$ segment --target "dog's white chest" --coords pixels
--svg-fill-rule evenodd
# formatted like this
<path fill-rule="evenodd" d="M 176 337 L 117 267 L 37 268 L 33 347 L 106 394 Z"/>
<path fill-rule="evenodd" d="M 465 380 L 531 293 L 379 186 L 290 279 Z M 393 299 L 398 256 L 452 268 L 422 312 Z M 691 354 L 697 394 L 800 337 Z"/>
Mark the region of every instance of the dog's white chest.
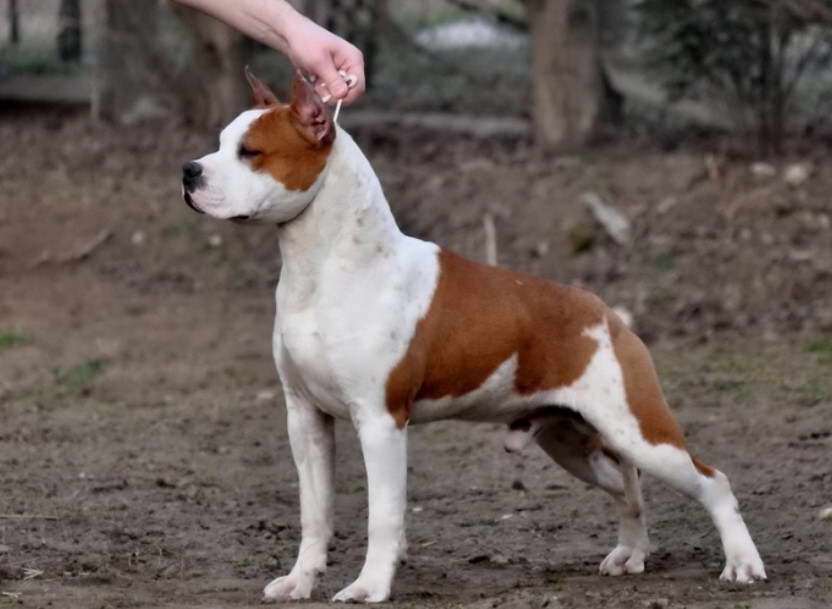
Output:
<path fill-rule="evenodd" d="M 408 349 L 418 323 L 429 307 L 438 277 L 437 249 L 435 245 L 404 237 L 384 240 L 374 235 L 365 222 L 363 229 L 348 239 L 351 251 L 342 254 L 336 249 L 317 270 L 315 275 L 295 270 L 292 249 L 284 253 L 285 265 L 277 291 L 277 316 L 274 337 L 275 358 L 281 375 L 288 384 L 304 392 L 315 406 L 336 417 L 347 418 L 365 410 L 386 410 L 387 378 Z M 344 272 L 353 257 L 363 264 L 354 263 Z"/>
<path fill-rule="evenodd" d="M 296 314 L 285 320 L 276 320 L 274 340 L 274 354 L 280 372 L 287 384 L 297 390 L 305 393 L 319 408 L 332 415 L 341 418 L 348 417 L 348 400 L 339 373 L 332 359 L 332 347 L 324 337 L 323 331 L 314 322 L 312 315 Z"/>

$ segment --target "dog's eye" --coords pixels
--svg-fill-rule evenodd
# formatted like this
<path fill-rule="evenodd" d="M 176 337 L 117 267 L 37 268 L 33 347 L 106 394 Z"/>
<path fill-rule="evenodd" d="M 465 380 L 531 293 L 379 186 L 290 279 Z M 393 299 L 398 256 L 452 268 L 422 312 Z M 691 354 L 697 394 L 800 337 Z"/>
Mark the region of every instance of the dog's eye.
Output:
<path fill-rule="evenodd" d="M 262 153 L 259 151 L 248 148 L 242 143 L 239 148 L 238 153 L 241 158 L 250 158 L 258 156 Z"/>

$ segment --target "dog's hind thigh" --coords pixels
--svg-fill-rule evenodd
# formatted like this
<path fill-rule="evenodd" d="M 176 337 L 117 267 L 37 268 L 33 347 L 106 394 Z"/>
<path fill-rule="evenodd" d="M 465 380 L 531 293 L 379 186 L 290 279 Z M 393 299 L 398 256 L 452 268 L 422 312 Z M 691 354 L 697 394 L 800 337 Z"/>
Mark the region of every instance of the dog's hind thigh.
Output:
<path fill-rule="evenodd" d="M 638 472 L 633 465 L 623 460 L 605 446 L 599 434 L 586 424 L 556 418 L 542 427 L 535 437 L 536 441 L 547 454 L 562 467 L 583 481 L 600 487 L 614 498 L 618 506 L 619 513 L 618 544 L 600 564 L 601 574 L 614 575 L 643 572 L 649 544 Z"/>

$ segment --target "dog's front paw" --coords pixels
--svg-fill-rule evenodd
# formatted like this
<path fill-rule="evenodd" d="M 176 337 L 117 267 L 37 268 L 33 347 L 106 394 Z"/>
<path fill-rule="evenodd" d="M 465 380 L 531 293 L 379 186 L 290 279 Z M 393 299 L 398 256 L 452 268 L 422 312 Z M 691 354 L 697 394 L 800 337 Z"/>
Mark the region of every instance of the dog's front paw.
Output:
<path fill-rule="evenodd" d="M 369 603 L 382 602 L 389 599 L 391 586 L 390 581 L 383 581 L 380 579 L 361 576 L 354 582 L 336 594 L 332 600 L 338 602 L 367 602 Z"/>
<path fill-rule="evenodd" d="M 315 577 L 314 573 L 310 574 L 296 573 L 293 572 L 286 576 L 276 578 L 267 585 L 264 589 L 264 600 L 269 601 L 283 601 L 309 599 L 315 582 Z"/>
<path fill-rule="evenodd" d="M 752 554 L 734 559 L 729 559 L 720 577 L 721 580 L 732 582 L 748 584 L 767 580 L 764 566 L 762 561 L 756 551 Z"/>
<path fill-rule="evenodd" d="M 627 546 L 619 545 L 603 560 L 599 568 L 601 574 L 605 575 L 616 576 L 626 574 L 637 574 L 644 572 L 644 562 L 646 555 L 644 551 L 638 548 L 632 548 Z"/>

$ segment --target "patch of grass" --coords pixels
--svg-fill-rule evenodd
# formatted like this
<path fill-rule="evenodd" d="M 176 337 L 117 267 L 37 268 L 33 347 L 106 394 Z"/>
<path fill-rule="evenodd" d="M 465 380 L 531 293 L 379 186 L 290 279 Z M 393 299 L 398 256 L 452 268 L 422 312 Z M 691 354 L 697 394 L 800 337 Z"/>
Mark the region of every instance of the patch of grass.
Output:
<path fill-rule="evenodd" d="M 254 560 L 247 558 L 236 560 L 231 563 L 233 567 L 238 569 L 243 568 L 249 567 L 254 565 Z"/>
<path fill-rule="evenodd" d="M 823 353 L 832 354 L 832 337 L 825 337 L 823 338 L 815 339 L 809 342 L 806 347 L 807 351 L 813 353 Z"/>
<path fill-rule="evenodd" d="M 817 354 L 817 362 L 821 364 L 832 364 L 832 337 L 824 337 L 810 340 L 806 346 L 806 352 Z"/>
<path fill-rule="evenodd" d="M 107 363 L 106 359 L 93 358 L 88 360 L 84 363 L 64 371 L 55 371 L 56 382 L 61 385 L 74 390 L 79 390 L 83 389 L 96 377 L 102 372 Z"/>
<path fill-rule="evenodd" d="M 734 402 L 744 403 L 752 401 L 754 393 L 754 387 L 745 379 L 721 377 L 713 379 L 710 383 L 713 391 L 728 394 Z"/>
<path fill-rule="evenodd" d="M 0 353 L 15 346 L 26 344 L 28 340 L 22 333 L 15 331 L 0 331 Z"/>
<path fill-rule="evenodd" d="M 812 407 L 823 402 L 832 401 L 832 390 L 826 383 L 819 380 L 815 380 L 807 382 L 796 389 L 797 396 L 795 401 L 799 406 L 808 407 Z"/>
<path fill-rule="evenodd" d="M 654 263 L 657 269 L 662 272 L 669 272 L 675 270 L 677 266 L 677 260 L 675 254 L 670 250 L 665 250 L 658 252 L 654 259 Z"/>
<path fill-rule="evenodd" d="M 19 391 L 12 391 L 4 395 L 2 398 L 11 403 L 28 401 L 33 399 L 37 397 L 37 393 L 33 391 L 29 390 L 21 390 Z"/>
<path fill-rule="evenodd" d="M 197 226 L 191 221 L 182 221 L 168 224 L 163 227 L 161 231 L 161 236 L 164 238 L 193 237 L 197 235 Z"/>
<path fill-rule="evenodd" d="M 14 605 L 23 604 L 19 597 L 23 594 L 19 592 L 2 592 L 0 595 L 0 603 L 10 605 Z"/>
<path fill-rule="evenodd" d="M 583 223 L 577 223 L 569 228 L 567 232 L 567 236 L 569 243 L 570 253 L 577 254 L 591 250 L 595 243 L 595 233 L 592 228 Z"/>

